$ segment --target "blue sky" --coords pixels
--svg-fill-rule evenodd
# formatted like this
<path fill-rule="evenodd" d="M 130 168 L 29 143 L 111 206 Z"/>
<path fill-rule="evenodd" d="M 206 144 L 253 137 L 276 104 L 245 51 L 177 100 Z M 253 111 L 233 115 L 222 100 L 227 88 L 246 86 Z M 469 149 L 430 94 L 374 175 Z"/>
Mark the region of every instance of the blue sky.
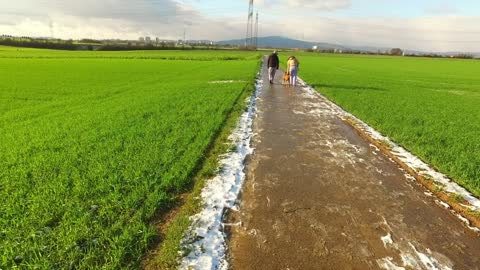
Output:
<path fill-rule="evenodd" d="M 325 15 L 327 13 L 337 16 L 356 16 L 360 17 L 371 16 L 382 16 L 386 17 L 391 16 L 408 18 L 431 15 L 443 15 L 448 14 L 452 15 L 473 16 L 478 16 L 480 11 L 480 1 L 470 0 L 445 1 L 431 0 L 404 0 L 400 1 L 386 0 L 351 0 L 348 7 L 331 11 L 325 10 L 313 10 L 309 12 L 300 8 L 289 11 L 297 14 L 314 13 Z M 222 13 L 245 15 L 248 7 L 248 0 L 243 1 L 239 0 L 178 0 L 182 3 L 188 4 L 203 12 L 212 16 L 222 16 Z M 278 9 L 277 4 L 283 1 L 270 1 L 255 1 L 256 10 L 262 13 L 266 13 L 277 14 L 276 9 Z M 269 6 L 269 2 L 275 3 Z"/>
<path fill-rule="evenodd" d="M 311 41 L 326 42 L 348 45 L 359 45 L 389 47 L 435 51 L 480 51 L 480 0 L 416 0 L 255 0 L 255 11 L 259 11 L 260 23 L 260 36 L 278 35 Z M 0 34 L 35 36 L 50 36 L 53 30 L 55 36 L 63 38 L 81 38 L 86 37 L 136 39 L 141 36 L 159 37 L 165 39 L 180 39 L 186 29 L 188 39 L 202 39 L 219 40 L 241 38 L 245 35 L 248 0 L 85 0 L 0 0 Z"/>
<path fill-rule="evenodd" d="M 432 15 L 443 15 L 447 14 L 468 15 L 478 15 L 478 11 L 480 11 L 480 2 L 472 0 L 443 1 L 427 0 L 411 0 L 393 1 L 389 0 L 383 1 L 380 0 L 376 1 L 354 0 L 352 3 L 352 8 L 345 11 L 344 14 L 355 16 L 391 16 L 408 18 Z"/>

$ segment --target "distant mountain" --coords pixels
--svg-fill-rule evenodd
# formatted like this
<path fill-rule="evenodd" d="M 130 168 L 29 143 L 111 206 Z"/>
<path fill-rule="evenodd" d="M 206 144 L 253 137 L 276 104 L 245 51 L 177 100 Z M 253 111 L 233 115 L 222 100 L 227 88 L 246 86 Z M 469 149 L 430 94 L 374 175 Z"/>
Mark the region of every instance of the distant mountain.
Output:
<path fill-rule="evenodd" d="M 345 47 L 340 45 L 326 43 L 322 43 L 306 41 L 297 40 L 279 36 L 271 36 L 267 37 L 258 37 L 258 47 L 285 48 L 291 48 L 310 49 L 314 46 L 318 46 L 319 49 L 345 49 Z M 245 39 L 238 39 L 234 40 L 230 40 L 222 41 L 217 42 L 217 44 L 224 45 L 229 45 L 240 46 L 245 44 Z"/>
<path fill-rule="evenodd" d="M 391 50 L 391 48 L 385 47 L 345 45 L 341 45 L 321 42 L 304 41 L 278 36 L 270 36 L 266 37 L 258 37 L 258 46 L 263 48 L 267 47 L 274 48 L 289 48 L 310 49 L 317 45 L 317 49 L 334 49 L 347 51 L 348 50 L 367 52 L 377 53 L 378 52 L 387 52 Z M 219 41 L 215 44 L 224 45 L 243 46 L 245 43 L 245 39 L 236 39 L 235 40 L 231 40 Z M 405 53 L 419 55 L 432 54 L 432 52 L 428 52 L 416 50 L 405 49 Z M 436 54 L 446 56 L 461 54 L 461 52 L 445 52 L 441 53 L 434 53 Z M 475 57 L 480 58 L 480 53 L 466 53 Z"/>

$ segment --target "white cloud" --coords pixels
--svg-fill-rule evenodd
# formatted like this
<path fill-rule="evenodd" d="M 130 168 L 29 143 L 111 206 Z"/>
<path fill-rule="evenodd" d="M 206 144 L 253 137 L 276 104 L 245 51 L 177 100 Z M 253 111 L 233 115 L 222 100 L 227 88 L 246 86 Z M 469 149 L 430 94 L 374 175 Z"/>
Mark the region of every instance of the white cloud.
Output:
<path fill-rule="evenodd" d="M 260 35 L 284 35 L 294 38 L 312 41 L 335 43 L 341 45 L 359 45 L 381 47 L 400 47 L 405 49 L 435 51 L 465 51 L 476 52 L 480 51 L 480 30 L 475 26 L 480 25 L 480 16 L 475 17 L 461 16 L 428 16 L 430 17 L 407 18 L 360 18 L 356 17 L 348 18 L 322 17 L 312 18 L 292 17 L 293 22 L 277 21 L 265 22 L 261 28 Z"/>
<path fill-rule="evenodd" d="M 135 39 L 139 36 L 144 35 L 158 36 L 169 39 L 179 39 L 183 34 L 184 28 L 189 28 L 189 38 L 218 38 L 231 32 L 233 23 L 220 24 L 207 18 L 198 12 L 185 5 L 180 4 L 172 0 L 106 0 L 102 1 L 90 0 L 77 1 L 69 0 L 51 0 L 47 1 L 29 0 L 19 0 L 18 4 L 7 4 L 7 0 L 0 0 L 1 13 L 9 18 L 0 20 L 0 33 L 29 36 L 50 36 L 50 23 L 53 23 L 55 36 L 63 38 L 80 38 L 84 37 L 101 38 L 124 38 Z"/>
<path fill-rule="evenodd" d="M 459 9 L 451 4 L 452 3 L 443 2 L 430 7 L 425 10 L 427 14 L 442 15 L 450 15 L 455 14 L 459 12 Z"/>
<path fill-rule="evenodd" d="M 328 0 L 324 1 L 320 0 L 289 0 L 291 1 L 287 1 L 287 4 L 293 7 L 309 9 L 321 10 L 326 11 L 331 11 L 339 9 L 345 9 L 351 6 L 351 0 Z"/>
<path fill-rule="evenodd" d="M 50 23 L 53 23 L 55 36 L 63 38 L 97 38 L 101 39 L 112 38 L 136 39 L 140 36 L 156 36 L 167 39 L 181 39 L 186 28 L 188 39 L 204 39 L 219 40 L 241 38 L 245 35 L 246 26 L 245 17 L 242 10 L 241 16 L 230 15 L 213 19 L 182 2 L 171 0 L 105 0 L 101 1 L 91 0 L 78 1 L 66 0 L 51 0 L 47 1 L 33 0 L 18 0 L 12 4 L 11 0 L 0 0 L 0 34 L 35 36 L 50 36 Z M 350 17 L 332 15 L 329 11 L 347 8 L 352 3 L 348 0 L 324 1 L 290 0 L 263 0 L 256 5 L 260 7 L 260 36 L 282 35 L 293 38 L 349 45 L 358 45 L 379 46 L 438 51 L 478 51 L 480 47 L 480 30 L 476 29 L 480 22 L 480 16 L 473 17 L 441 15 L 412 18 Z M 270 6 L 276 13 L 262 16 L 262 10 L 268 11 Z M 291 10 L 291 12 L 277 12 L 281 9 Z M 292 10 L 290 6 L 298 6 Z M 312 11 L 307 15 L 306 10 Z"/>
<path fill-rule="evenodd" d="M 295 9 L 307 10 L 324 11 L 332 11 L 340 9 L 344 9 L 349 8 L 352 4 L 352 0 L 258 0 L 254 2 L 256 7 L 265 8 L 269 8 L 284 11 L 286 15 L 290 12 L 295 12 Z"/>
<path fill-rule="evenodd" d="M 178 11 L 178 4 L 170 0 L 137 0 L 133 1 L 125 0 L 104 0 L 100 1 L 94 0 L 50 0 L 46 1 L 32 0 L 20 0 L 13 2 L 9 0 L 0 0 L 0 5 L 2 8 L 2 13 L 11 13 L 29 16 L 42 16 L 61 13 L 61 14 L 89 18 L 114 18 L 133 19 L 152 18 L 152 16 L 167 15 Z"/>

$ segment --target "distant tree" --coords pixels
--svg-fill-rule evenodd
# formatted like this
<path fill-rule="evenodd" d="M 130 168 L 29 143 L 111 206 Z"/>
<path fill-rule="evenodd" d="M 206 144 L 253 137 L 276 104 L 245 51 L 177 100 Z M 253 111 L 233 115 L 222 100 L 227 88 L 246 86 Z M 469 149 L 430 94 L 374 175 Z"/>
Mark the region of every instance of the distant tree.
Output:
<path fill-rule="evenodd" d="M 399 48 L 393 48 L 392 50 L 391 48 L 390 54 L 393 55 L 399 56 L 403 55 L 403 51 Z"/>
<path fill-rule="evenodd" d="M 80 42 L 83 43 L 90 43 L 101 44 L 101 42 L 97 40 L 84 38 L 85 39 L 80 39 Z"/>
<path fill-rule="evenodd" d="M 458 55 L 454 55 L 453 58 L 466 59 L 473 59 L 474 57 L 473 55 L 467 54 L 456 54 Z"/>

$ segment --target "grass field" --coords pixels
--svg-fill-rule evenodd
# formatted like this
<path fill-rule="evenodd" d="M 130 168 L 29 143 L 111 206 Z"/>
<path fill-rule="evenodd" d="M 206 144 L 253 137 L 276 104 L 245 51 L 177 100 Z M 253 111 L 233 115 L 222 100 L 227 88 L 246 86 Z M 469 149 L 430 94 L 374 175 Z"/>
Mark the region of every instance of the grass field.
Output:
<path fill-rule="evenodd" d="M 480 75 L 480 60 L 466 60 L 363 56 L 303 54 L 299 55 L 300 65 L 300 76 L 320 92 L 347 110 L 374 127 L 458 182 L 476 195 L 480 197 Z"/>
<path fill-rule="evenodd" d="M 187 189 L 208 147 L 220 130 L 232 107 L 252 80 L 258 69 L 258 56 L 251 53 L 234 52 L 69 52 L 0 47 L 0 183 L 0 268 L 50 269 L 137 268 L 140 260 L 156 233 L 150 224 L 156 214 L 168 208 L 177 194 Z M 228 83 L 221 81 L 234 80 Z"/>
<path fill-rule="evenodd" d="M 58 58 L 62 59 L 83 58 L 92 59 L 90 58 L 111 59 L 134 59 L 157 60 L 196 60 L 200 61 L 223 60 L 254 60 L 258 59 L 260 53 L 254 53 L 246 51 L 211 50 L 199 50 L 147 51 L 125 51 L 121 52 L 109 51 L 75 51 L 53 50 L 43 50 L 27 48 L 22 48 L 2 46 L 0 44 L 0 58 L 20 58 L 53 59 Z"/>

